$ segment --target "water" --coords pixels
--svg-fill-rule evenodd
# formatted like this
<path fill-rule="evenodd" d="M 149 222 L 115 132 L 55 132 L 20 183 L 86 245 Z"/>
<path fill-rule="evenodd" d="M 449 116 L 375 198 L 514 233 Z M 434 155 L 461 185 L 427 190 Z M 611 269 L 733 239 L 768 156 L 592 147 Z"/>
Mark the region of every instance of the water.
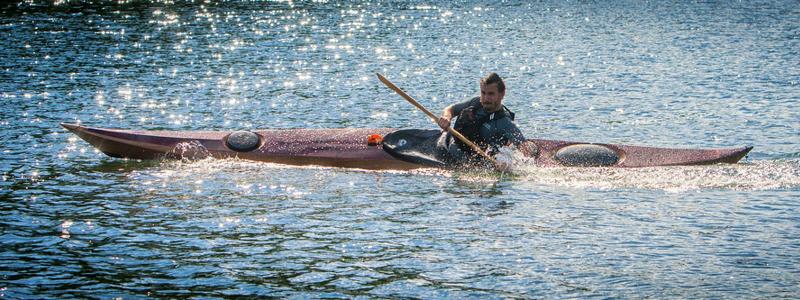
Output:
<path fill-rule="evenodd" d="M 797 1 L 741 2 L 504 2 L 490 4 L 468 1 L 449 4 L 418 2 L 294 2 L 54 4 L 30 1 L 3 5 L 0 15 L 0 200 L 0 298 L 199 297 L 265 296 L 307 298 L 795 298 L 800 296 L 800 150 L 800 113 L 800 5 Z M 57 125 L 63 121 L 103 127 L 180 130 L 377 127 L 433 128 L 431 121 L 378 82 L 373 74 L 380 71 L 434 111 L 477 94 L 477 79 L 493 70 L 504 76 L 509 89 L 505 101 L 528 137 L 694 148 L 752 145 L 756 148 L 742 164 L 621 170 L 614 169 L 540 168 L 522 163 L 502 178 L 492 173 L 436 171 L 387 172 L 288 166 L 232 160 L 138 161 L 108 158 Z"/>

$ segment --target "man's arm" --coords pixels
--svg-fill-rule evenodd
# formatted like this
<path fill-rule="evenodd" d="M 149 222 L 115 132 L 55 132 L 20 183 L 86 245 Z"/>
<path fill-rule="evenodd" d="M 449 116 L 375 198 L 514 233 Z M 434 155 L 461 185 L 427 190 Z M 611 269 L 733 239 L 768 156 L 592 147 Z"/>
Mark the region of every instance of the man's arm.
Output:
<path fill-rule="evenodd" d="M 517 146 L 526 141 L 525 137 L 521 131 L 515 124 L 511 123 L 511 127 L 507 130 L 506 130 L 504 134 L 506 139 L 511 143 Z"/>
<path fill-rule="evenodd" d="M 494 139 L 493 142 L 497 147 L 504 146 L 514 145 L 518 146 L 522 143 L 526 141 L 525 137 L 521 131 L 511 120 L 507 118 L 499 119 L 496 125 L 496 131 L 492 134 Z"/>
<path fill-rule="evenodd" d="M 450 105 L 444 109 L 440 117 L 437 122 L 440 127 L 444 130 L 447 130 L 448 127 L 450 127 L 452 118 L 454 114 L 454 109 L 455 105 Z"/>
<path fill-rule="evenodd" d="M 445 108 L 442 113 L 440 117 L 437 121 L 437 123 L 443 130 L 447 130 L 451 123 L 453 117 L 461 113 L 464 108 L 469 107 L 472 101 L 479 101 L 479 97 L 476 97 L 469 100 L 465 101 L 461 103 L 453 104 Z"/>

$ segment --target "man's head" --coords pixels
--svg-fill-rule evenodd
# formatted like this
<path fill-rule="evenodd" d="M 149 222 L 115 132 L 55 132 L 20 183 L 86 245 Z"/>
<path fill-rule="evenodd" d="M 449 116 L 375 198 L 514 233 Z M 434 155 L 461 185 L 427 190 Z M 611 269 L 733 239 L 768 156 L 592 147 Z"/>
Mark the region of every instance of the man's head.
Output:
<path fill-rule="evenodd" d="M 505 86 L 501 77 L 497 73 L 492 73 L 480 80 L 480 88 L 481 92 L 480 101 L 481 105 L 489 112 L 494 112 L 502 109 L 502 103 L 505 93 Z"/>

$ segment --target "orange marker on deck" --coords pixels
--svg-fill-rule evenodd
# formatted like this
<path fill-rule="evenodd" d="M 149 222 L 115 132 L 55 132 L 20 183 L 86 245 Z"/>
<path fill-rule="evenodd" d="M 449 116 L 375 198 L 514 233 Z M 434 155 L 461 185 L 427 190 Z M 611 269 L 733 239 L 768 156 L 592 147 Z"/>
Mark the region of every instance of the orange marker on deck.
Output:
<path fill-rule="evenodd" d="M 379 134 L 372 134 L 368 136 L 368 145 L 373 146 L 375 146 L 381 143 L 382 143 L 383 139 L 381 135 Z"/>

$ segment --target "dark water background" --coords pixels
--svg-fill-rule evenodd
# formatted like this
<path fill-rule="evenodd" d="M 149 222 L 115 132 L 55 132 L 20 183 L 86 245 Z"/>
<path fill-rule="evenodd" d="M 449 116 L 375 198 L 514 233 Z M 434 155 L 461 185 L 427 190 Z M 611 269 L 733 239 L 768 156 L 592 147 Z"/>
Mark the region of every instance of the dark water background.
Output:
<path fill-rule="evenodd" d="M 800 1 L 535 1 L 461 2 L 381 1 L 352 2 L 322 1 L 204 3 L 160 2 L 101 3 L 28 1 L 0 6 L 0 272 L 0 297 L 19 298 L 166 298 L 253 296 L 312 298 L 386 297 L 391 298 L 795 298 L 800 297 L 800 31 Z M 220 130 L 265 128 L 434 127 L 426 118 L 373 78 L 375 72 L 382 72 L 434 111 L 477 94 L 477 79 L 493 70 L 505 77 L 509 88 L 505 103 L 517 113 L 519 127 L 530 137 L 692 148 L 752 145 L 756 148 L 742 164 L 695 167 L 646 168 L 633 170 L 517 167 L 514 176 L 444 171 L 382 172 L 277 165 L 230 160 L 140 162 L 108 158 L 57 125 L 63 121 L 103 127 L 180 130 Z"/>

